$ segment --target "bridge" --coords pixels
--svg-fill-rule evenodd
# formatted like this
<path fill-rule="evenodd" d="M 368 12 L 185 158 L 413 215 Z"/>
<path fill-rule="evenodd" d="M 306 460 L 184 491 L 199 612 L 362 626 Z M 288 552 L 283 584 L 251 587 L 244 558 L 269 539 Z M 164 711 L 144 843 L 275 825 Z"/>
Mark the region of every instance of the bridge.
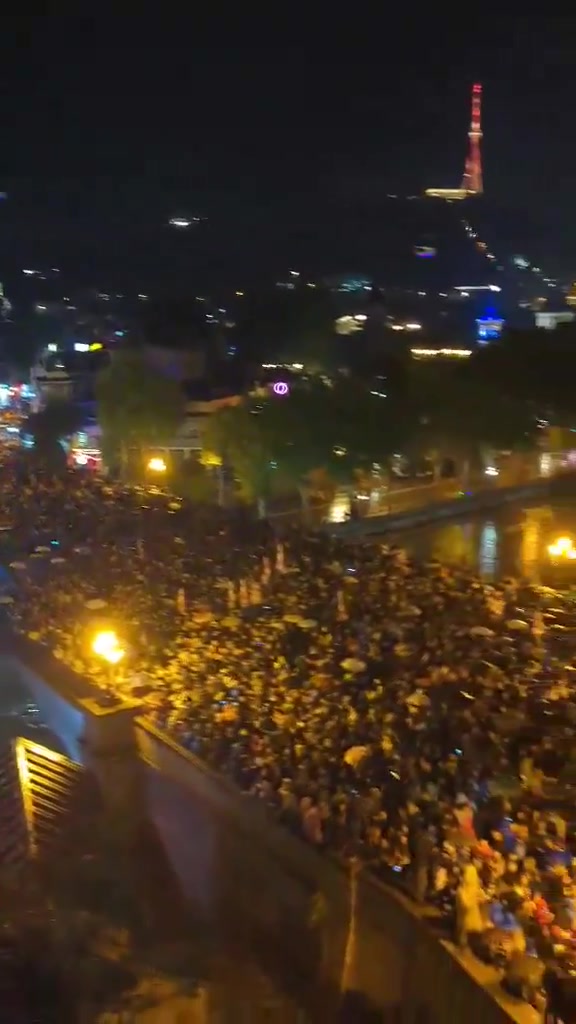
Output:
<path fill-rule="evenodd" d="M 260 808 L 144 719 L 138 702 L 107 703 L 96 689 L 56 660 L 46 648 L 6 631 L 0 637 L 0 685 L 17 682 L 27 689 L 68 756 L 94 771 L 105 802 L 129 825 L 148 817 L 154 824 L 183 893 L 216 929 L 225 929 L 261 957 L 262 966 L 281 971 L 285 986 L 305 994 L 314 1021 L 335 1021 L 343 999 L 353 1006 L 349 1020 L 394 1020 L 401 1024 L 443 1024 L 448 1020 L 466 1020 L 468 1024 L 508 1024 L 532 1020 L 530 1007 L 504 997 L 489 968 L 459 961 L 453 950 L 434 936 L 409 900 L 362 872 L 350 871 L 317 853 L 268 820 Z"/>

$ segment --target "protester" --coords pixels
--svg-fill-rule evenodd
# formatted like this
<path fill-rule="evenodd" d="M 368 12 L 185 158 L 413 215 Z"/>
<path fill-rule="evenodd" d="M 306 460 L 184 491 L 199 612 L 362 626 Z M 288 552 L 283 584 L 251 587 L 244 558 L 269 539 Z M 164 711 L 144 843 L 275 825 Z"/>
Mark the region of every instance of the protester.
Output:
<path fill-rule="evenodd" d="M 5 469 L 0 490 L 11 528 L 5 532 L 19 589 L 9 609 L 15 626 L 100 687 L 140 699 L 152 722 L 239 786 L 312 845 L 335 856 L 360 858 L 375 873 L 404 885 L 434 914 L 451 921 L 463 946 L 489 933 L 505 956 L 550 950 L 569 961 L 576 945 L 575 820 L 569 785 L 574 772 L 573 724 L 576 719 L 576 612 L 566 597 L 511 578 L 489 586 L 467 568 L 417 563 L 397 548 L 378 543 L 355 543 L 287 527 L 280 541 L 268 524 L 211 509 L 206 513 L 176 499 L 74 473 L 58 480 Z M 91 639 L 101 629 L 114 629 L 126 654 L 113 668 L 94 654 Z M 494 943 L 484 942 L 484 954 L 491 959 Z"/>

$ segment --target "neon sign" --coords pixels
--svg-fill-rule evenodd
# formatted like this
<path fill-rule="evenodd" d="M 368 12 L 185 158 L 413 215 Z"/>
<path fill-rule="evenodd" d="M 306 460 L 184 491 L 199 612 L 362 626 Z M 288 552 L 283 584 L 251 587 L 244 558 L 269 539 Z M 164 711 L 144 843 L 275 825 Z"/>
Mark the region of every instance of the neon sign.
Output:
<path fill-rule="evenodd" d="M 289 385 L 285 382 L 279 381 L 274 383 L 272 389 L 274 394 L 281 397 L 287 396 L 289 393 Z"/>

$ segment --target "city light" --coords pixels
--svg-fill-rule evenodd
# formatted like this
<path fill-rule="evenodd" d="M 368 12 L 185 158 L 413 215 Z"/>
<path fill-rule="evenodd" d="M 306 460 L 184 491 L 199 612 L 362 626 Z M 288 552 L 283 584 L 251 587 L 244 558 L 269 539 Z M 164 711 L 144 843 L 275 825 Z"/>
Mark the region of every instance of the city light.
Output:
<path fill-rule="evenodd" d="M 125 654 L 124 650 L 120 647 L 118 638 L 115 632 L 110 630 L 101 632 L 96 635 L 92 643 L 92 649 L 94 653 L 105 660 L 111 665 L 118 664 Z"/>
<path fill-rule="evenodd" d="M 576 559 L 576 551 L 572 539 L 568 537 L 560 537 L 552 544 L 548 546 L 548 552 L 550 557 L 571 560 Z"/>
<path fill-rule="evenodd" d="M 167 471 L 167 467 L 166 463 L 164 459 L 160 457 L 153 457 L 149 460 L 147 468 L 151 471 L 155 473 L 164 473 Z"/>
<path fill-rule="evenodd" d="M 466 349 L 438 348 L 440 349 L 411 348 L 411 355 L 415 358 L 431 358 L 435 357 L 456 358 L 466 358 L 472 356 L 472 350 Z"/>

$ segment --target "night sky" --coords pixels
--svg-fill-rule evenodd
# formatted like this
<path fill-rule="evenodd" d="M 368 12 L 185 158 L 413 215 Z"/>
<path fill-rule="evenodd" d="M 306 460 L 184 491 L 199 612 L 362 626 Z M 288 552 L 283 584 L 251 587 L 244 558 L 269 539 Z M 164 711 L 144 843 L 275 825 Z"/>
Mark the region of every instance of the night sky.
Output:
<path fill-rule="evenodd" d="M 138 250 L 154 248 L 152 228 L 162 231 L 169 216 L 180 212 L 207 214 L 210 223 L 185 244 L 214 270 L 225 247 L 227 260 L 249 266 L 259 240 L 294 219 L 314 225 L 319 202 L 334 212 L 357 200 L 377 206 L 386 192 L 414 193 L 429 185 L 459 185 L 463 169 L 471 83 L 478 79 L 484 86 L 484 169 L 486 194 L 497 208 L 509 208 L 534 221 L 552 262 L 576 273 L 575 142 L 573 115 L 576 18 L 497 20 L 437 16 L 400 22 L 390 15 L 361 24 L 350 6 L 346 23 L 299 20 L 298 10 L 274 35 L 259 21 L 197 25 L 193 19 L 173 19 L 164 29 L 144 16 L 4 18 L 0 52 L 0 80 L 3 88 L 0 186 L 9 192 L 0 258 L 52 258 L 92 270 L 122 259 L 138 263 Z"/>

